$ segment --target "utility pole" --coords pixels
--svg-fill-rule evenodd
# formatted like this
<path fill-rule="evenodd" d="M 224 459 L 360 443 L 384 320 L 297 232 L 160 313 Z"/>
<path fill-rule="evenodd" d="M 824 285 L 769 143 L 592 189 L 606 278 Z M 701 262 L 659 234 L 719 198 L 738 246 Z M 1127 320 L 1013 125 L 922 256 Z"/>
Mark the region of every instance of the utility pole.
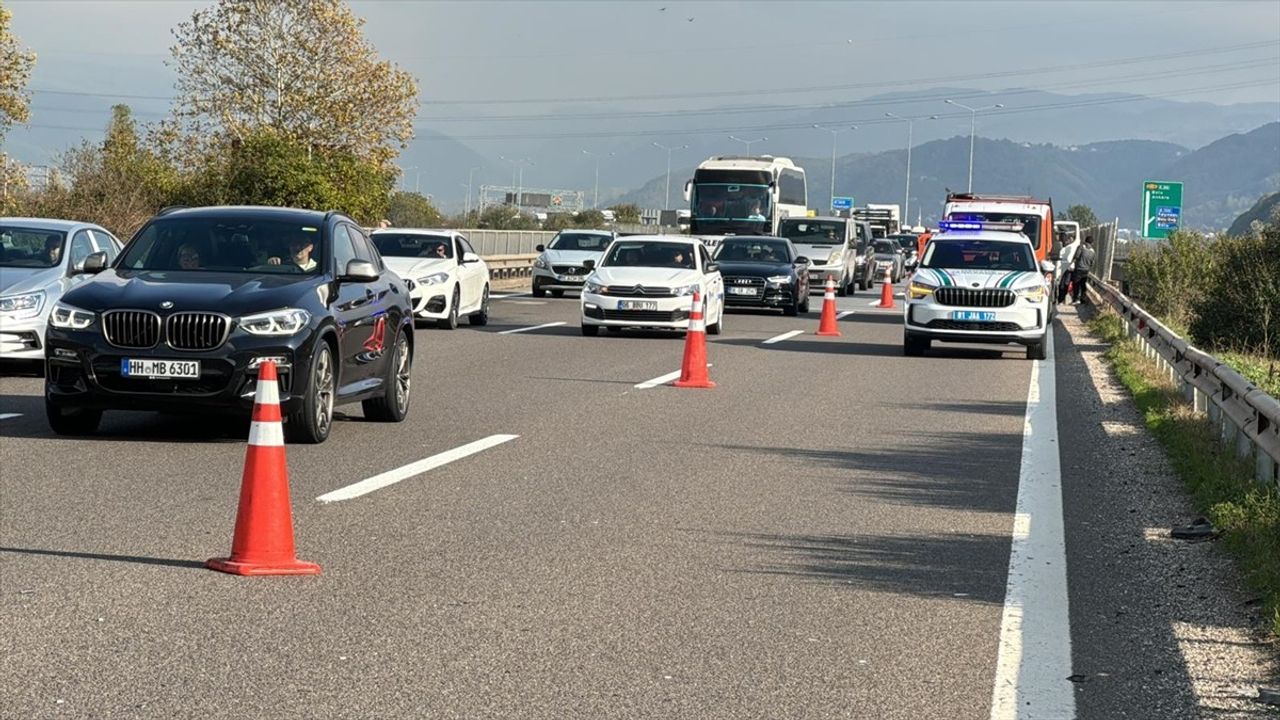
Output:
<path fill-rule="evenodd" d="M 672 152 L 676 150 L 687 149 L 688 145 L 683 145 L 676 147 L 667 147 L 653 141 L 654 146 L 667 152 L 666 187 L 664 205 L 664 210 L 669 210 L 670 196 L 671 160 Z"/>
<path fill-rule="evenodd" d="M 974 145 L 976 134 L 976 117 L 977 113 L 989 110 L 1003 108 L 1004 104 L 995 104 L 978 108 L 973 108 L 950 99 L 946 99 L 946 103 L 959 107 L 971 113 L 971 137 L 969 159 L 968 188 L 968 192 L 972 192 L 972 187 L 974 156 Z"/>
<path fill-rule="evenodd" d="M 835 194 L 836 161 L 837 157 L 837 137 L 838 133 L 848 130 L 855 130 L 859 127 L 855 125 L 845 128 L 843 127 L 835 128 L 814 124 L 813 128 L 827 131 L 831 133 L 832 137 L 831 165 L 830 184 L 830 193 L 831 203 L 833 206 Z M 833 212 L 835 208 L 831 208 Z"/>

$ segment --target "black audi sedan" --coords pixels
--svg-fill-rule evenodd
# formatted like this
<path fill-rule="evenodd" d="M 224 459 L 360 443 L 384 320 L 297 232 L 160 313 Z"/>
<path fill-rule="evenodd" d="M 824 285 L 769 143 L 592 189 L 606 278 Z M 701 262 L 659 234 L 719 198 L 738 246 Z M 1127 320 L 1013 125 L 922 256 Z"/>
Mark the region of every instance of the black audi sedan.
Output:
<path fill-rule="evenodd" d="M 89 256 L 82 269 L 95 276 L 64 295 L 51 311 L 46 340 L 46 408 L 50 426 L 58 434 L 87 434 L 96 431 L 104 410 L 149 410 L 169 412 L 247 414 L 253 406 L 258 366 L 270 359 L 278 366 L 281 409 L 290 442 L 322 443 L 330 434 L 335 406 L 361 401 L 366 418 L 397 423 L 407 417 L 414 341 L 408 291 L 400 278 L 385 267 L 375 247 L 356 223 L 340 213 L 265 207 L 214 207 L 166 210 L 144 225 L 109 266 L 104 252 Z"/>
<path fill-rule="evenodd" d="M 730 236 L 719 242 L 715 255 L 724 282 L 726 307 L 767 308 L 780 308 L 789 317 L 809 310 L 809 259 L 797 254 L 791 242 L 785 238 L 753 236 Z"/>

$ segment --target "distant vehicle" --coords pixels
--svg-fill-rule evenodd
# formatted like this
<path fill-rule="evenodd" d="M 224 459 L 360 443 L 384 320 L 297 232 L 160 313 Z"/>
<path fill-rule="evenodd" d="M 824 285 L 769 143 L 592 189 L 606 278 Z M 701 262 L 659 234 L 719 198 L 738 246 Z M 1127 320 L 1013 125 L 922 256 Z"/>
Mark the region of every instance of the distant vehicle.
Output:
<path fill-rule="evenodd" d="M 441 329 L 456 329 L 461 315 L 467 316 L 471 325 L 482 326 L 488 324 L 490 277 L 487 264 L 472 248 L 465 236 L 451 230 L 388 229 L 372 232 L 372 240 L 389 268 L 404 279 L 409 291 L 415 320 L 432 321 Z"/>
<path fill-rule="evenodd" d="M 1052 308 L 1048 283 L 1044 275 L 1053 269 L 1050 261 L 1037 262 L 1031 241 L 1019 233 L 977 229 L 942 232 L 931 239 L 908 288 L 904 325 L 904 354 L 917 357 L 927 351 L 934 340 L 947 342 L 1014 343 L 1026 346 L 1028 359 L 1045 359 Z"/>
<path fill-rule="evenodd" d="M 809 310 L 809 259 L 799 254 L 796 247 L 787 239 L 764 236 L 754 237 L 727 237 L 714 249 L 713 258 L 722 273 L 725 290 L 724 304 L 728 307 L 766 308 L 779 308 L 789 317 Z"/>
<path fill-rule="evenodd" d="M 565 291 L 580 291 L 589 271 L 585 266 L 586 261 L 590 260 L 598 263 L 605 250 L 617 235 L 613 232 L 602 230 L 562 230 L 545 246 L 540 244 L 535 248 L 540 254 L 533 264 L 532 293 L 533 297 L 543 297 L 549 290 L 554 297 L 562 297 Z"/>
<path fill-rule="evenodd" d="M 914 270 L 918 260 L 918 235 L 911 233 L 898 233 L 887 237 L 888 240 L 898 243 L 902 251 L 904 258 L 904 269 L 908 272 Z"/>
<path fill-rule="evenodd" d="M 870 225 L 864 221 L 835 217 L 787 218 L 780 223 L 779 235 L 791 240 L 799 254 L 809 258 L 810 288 L 814 290 L 824 290 L 827 277 L 833 278 L 838 295 L 852 294 L 857 289 L 866 289 L 875 283 L 874 262 L 868 262 L 871 232 Z"/>
<path fill-rule="evenodd" d="M 760 235 L 777 236 L 780 221 L 789 217 L 805 217 L 807 213 L 807 189 L 805 172 L 788 158 L 764 156 L 715 156 L 701 163 L 685 186 L 685 200 L 690 202 L 690 235 L 716 238 L 731 235 Z"/>
<path fill-rule="evenodd" d="M 885 237 L 899 233 L 901 229 L 900 208 L 897 204 L 869 204 L 864 207 L 854 208 L 851 212 L 851 216 L 857 219 L 868 221 L 873 226 L 874 237 Z"/>
<path fill-rule="evenodd" d="M 614 241 L 598 265 L 589 261 L 592 271 L 586 280 L 581 297 L 581 329 L 584 336 L 596 336 L 602 326 L 614 331 L 629 328 L 688 330 L 693 293 L 699 292 L 706 301 L 705 321 L 708 333 L 714 335 L 722 332 L 725 294 L 723 280 L 704 243 L 682 236 L 631 236 Z"/>
<path fill-rule="evenodd" d="M 318 443 L 330 436 L 335 406 L 361 401 L 366 419 L 402 422 L 409 409 L 413 350 L 412 313 L 407 285 L 384 264 L 374 246 L 352 219 L 338 213 L 280 208 L 224 207 L 170 210 L 148 221 L 108 267 L 107 252 L 94 253 L 84 260 L 83 271 L 95 277 L 70 290 L 52 308 L 47 332 L 45 398 L 48 421 L 57 434 L 88 434 L 96 431 L 104 410 L 249 413 L 253 405 L 258 368 L 268 359 L 276 363 L 286 432 L 293 442 Z"/>
<path fill-rule="evenodd" d="M 873 261 L 875 266 L 875 278 L 883 281 L 886 269 L 889 270 L 890 280 L 893 284 L 899 282 L 905 274 L 905 260 L 901 247 L 897 242 L 887 239 L 874 240 L 871 249 Z"/>
<path fill-rule="evenodd" d="M 1038 261 L 1047 260 L 1054 249 L 1054 218 L 1051 200 L 1041 200 L 1025 196 L 1008 196 L 973 193 L 949 193 L 944 206 L 944 216 L 945 220 L 997 223 L 1018 223 L 1022 225 L 1021 232 L 1030 239 Z"/>
<path fill-rule="evenodd" d="M 42 370 L 44 363 L 44 340 L 49 312 L 65 293 L 90 278 L 84 271 L 84 262 L 91 254 L 103 252 L 109 262 L 115 258 L 121 247 L 120 241 L 100 226 L 63 220 L 7 217 L 0 219 L 0 362 L 6 367 L 15 366 L 30 370 Z"/>

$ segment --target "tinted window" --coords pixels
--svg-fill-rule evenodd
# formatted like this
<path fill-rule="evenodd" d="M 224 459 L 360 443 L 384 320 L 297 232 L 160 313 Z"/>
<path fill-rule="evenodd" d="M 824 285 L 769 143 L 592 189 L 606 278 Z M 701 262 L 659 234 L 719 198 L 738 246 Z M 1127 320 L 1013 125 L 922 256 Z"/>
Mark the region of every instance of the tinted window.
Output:
<path fill-rule="evenodd" d="M 46 268 L 56 266 L 61 259 L 65 241 L 65 233 L 49 230 L 9 226 L 0 226 L 0 266 Z"/>
<path fill-rule="evenodd" d="M 69 262 L 69 266 L 73 267 L 77 264 L 84 261 L 87 257 L 95 251 L 89 231 L 82 230 L 75 233 L 72 239 L 69 250 L 70 254 Z"/>
<path fill-rule="evenodd" d="M 706 268 L 710 265 L 712 261 L 708 251 L 705 246 L 698 246 L 698 251 L 701 258 L 701 265 L 705 273 Z"/>
<path fill-rule="evenodd" d="M 96 245 L 98 250 L 106 253 L 108 262 L 114 261 L 119 252 L 117 242 L 114 237 L 102 230 L 94 230 L 92 233 L 96 241 Z"/>
<path fill-rule="evenodd" d="M 459 246 L 462 253 L 468 253 L 477 254 L 467 240 L 459 235 L 458 240 Z"/>
<path fill-rule="evenodd" d="M 807 197 L 804 174 L 797 170 L 783 169 L 780 174 L 779 183 L 779 203 L 806 206 L 807 202 Z"/>
<path fill-rule="evenodd" d="M 602 261 L 601 266 L 626 267 L 643 267 L 694 268 L 693 245 L 684 243 L 629 241 L 620 240 L 614 244 Z"/>
<path fill-rule="evenodd" d="M 162 217 L 146 225 L 123 251 L 117 267 L 135 270 L 205 270 L 209 271 L 293 274 L 314 274 L 321 271 L 325 249 L 318 227 L 300 224 L 291 220 L 263 219 L 238 219 L 198 217 Z"/>
<path fill-rule="evenodd" d="M 577 251 L 589 251 L 602 252 L 612 240 L 612 236 L 597 234 L 560 232 L 549 245 L 550 249 Z"/>
<path fill-rule="evenodd" d="M 839 220 L 786 219 L 779 224 L 779 235 L 801 244 L 843 244 L 846 230 L 845 221 Z"/>
<path fill-rule="evenodd" d="M 448 258 L 453 257 L 453 243 L 448 235 L 409 234 L 405 233 L 375 233 L 372 239 L 379 252 L 385 257 L 439 257 Z"/>
<path fill-rule="evenodd" d="M 791 262 L 790 252 L 788 243 L 780 241 L 754 240 L 744 239 L 726 239 L 719 244 L 716 251 L 716 259 L 721 262 L 729 261 L 783 263 Z"/>
<path fill-rule="evenodd" d="M 377 254 L 361 231 L 353 227 L 347 226 L 348 231 L 354 248 L 356 259 L 372 263 L 376 268 L 380 265 Z"/>
<path fill-rule="evenodd" d="M 972 240 L 935 240 L 927 245 L 923 266 L 935 268 L 1022 271 L 1032 271 L 1036 269 L 1035 261 L 1030 245 L 1019 242 L 1003 242 Z"/>
<path fill-rule="evenodd" d="M 343 224 L 336 224 L 333 239 L 335 263 L 338 274 L 345 273 L 348 264 L 357 257 L 347 226 Z"/>

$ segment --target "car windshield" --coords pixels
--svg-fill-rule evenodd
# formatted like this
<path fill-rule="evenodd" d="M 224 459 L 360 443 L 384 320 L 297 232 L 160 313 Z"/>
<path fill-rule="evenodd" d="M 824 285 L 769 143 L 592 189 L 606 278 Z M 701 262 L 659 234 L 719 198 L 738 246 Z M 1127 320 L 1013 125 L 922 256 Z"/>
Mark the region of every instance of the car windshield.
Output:
<path fill-rule="evenodd" d="M 791 263 L 791 256 L 787 242 L 777 241 L 742 239 L 726 239 L 718 245 L 715 256 L 718 261 L 725 262 L 734 262 Z"/>
<path fill-rule="evenodd" d="M 453 258 L 452 238 L 445 235 L 411 234 L 406 233 L 376 233 L 371 236 L 379 252 L 384 257 L 447 258 Z"/>
<path fill-rule="evenodd" d="M 590 233 L 561 233 L 552 240 L 549 246 L 550 249 L 572 251 L 603 252 L 613 238 L 609 235 Z"/>
<path fill-rule="evenodd" d="M 990 270 L 1017 271 L 1034 271 L 1036 267 L 1031 247 L 1025 243 L 976 240 L 943 240 L 935 239 L 927 246 L 922 266 L 928 268 Z"/>
<path fill-rule="evenodd" d="M 633 241 L 620 241 L 614 244 L 609 252 L 602 261 L 601 266 L 620 267 L 649 267 L 694 269 L 695 265 L 693 254 L 694 249 L 692 244 L 684 243 Z"/>
<path fill-rule="evenodd" d="M 59 264 L 64 249 L 66 233 L 59 231 L 10 226 L 0 226 L 0 267 L 50 268 Z"/>
<path fill-rule="evenodd" d="M 842 244 L 845 237 L 845 221 L 833 220 L 799 220 L 789 219 L 781 222 L 779 228 L 779 234 L 797 244 L 824 244 L 829 245 Z"/>
<path fill-rule="evenodd" d="M 167 218 L 161 217 L 151 222 L 128 244 L 118 260 L 116 267 L 131 270 L 162 271 L 197 271 L 296 274 L 317 274 L 323 266 L 324 250 L 320 228 L 288 220 L 248 218 L 230 219 L 223 217 Z"/>
<path fill-rule="evenodd" d="M 911 251 L 916 249 L 917 239 L 915 236 L 907 235 L 895 235 L 888 238 L 895 241 L 904 250 Z"/>
<path fill-rule="evenodd" d="M 697 219 L 707 221 L 748 221 L 765 222 L 771 214 L 769 187 L 764 185 L 720 183 L 697 183 L 694 187 L 693 209 Z"/>
<path fill-rule="evenodd" d="M 876 240 L 873 244 L 873 252 L 880 254 L 893 254 L 898 246 L 893 241 L 885 240 Z"/>

